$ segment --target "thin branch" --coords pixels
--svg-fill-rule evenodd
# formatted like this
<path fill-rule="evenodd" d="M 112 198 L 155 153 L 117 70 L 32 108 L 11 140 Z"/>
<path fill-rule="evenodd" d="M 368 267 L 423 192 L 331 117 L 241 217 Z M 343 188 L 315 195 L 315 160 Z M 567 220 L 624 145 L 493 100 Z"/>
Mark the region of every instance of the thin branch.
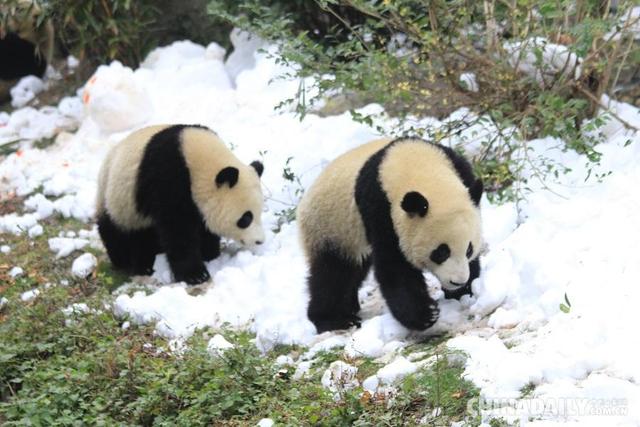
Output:
<path fill-rule="evenodd" d="M 617 113 L 613 112 L 610 108 L 606 106 L 597 98 L 589 91 L 585 89 L 576 83 L 575 88 L 582 93 L 598 106 L 606 110 L 613 117 L 617 120 L 627 129 L 636 132 L 640 131 L 640 128 L 637 127 L 631 124 L 627 121 L 621 118 Z"/>

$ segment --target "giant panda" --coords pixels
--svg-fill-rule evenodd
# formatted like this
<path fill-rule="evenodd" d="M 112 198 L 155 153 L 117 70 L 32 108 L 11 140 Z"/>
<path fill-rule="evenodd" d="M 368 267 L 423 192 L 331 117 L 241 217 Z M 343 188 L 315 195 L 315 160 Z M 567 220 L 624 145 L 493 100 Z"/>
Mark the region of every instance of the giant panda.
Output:
<path fill-rule="evenodd" d="M 96 210 L 98 230 L 113 265 L 132 274 L 151 274 L 156 253 L 165 252 L 175 280 L 195 284 L 207 281 L 210 276 L 203 262 L 216 258 L 220 252 L 220 236 L 231 238 L 248 247 L 263 244 L 264 238 L 261 217 L 263 201 L 260 179 L 263 169 L 263 164 L 256 160 L 248 166 L 240 162 L 212 130 L 199 126 L 176 125 L 150 126 L 134 132 L 109 151 L 99 172 Z"/>
<path fill-rule="evenodd" d="M 17 0 L 0 6 L 0 101 L 8 97 L 10 88 L 14 86 L 21 77 L 31 75 L 42 77 L 46 70 L 47 65 L 52 60 L 54 48 L 54 28 L 51 20 L 42 18 L 43 10 L 31 0 Z"/>
<path fill-rule="evenodd" d="M 469 163 L 452 149 L 415 138 L 381 139 L 360 146 L 342 155 L 329 164 L 304 195 L 296 212 L 302 245 L 309 264 L 308 286 L 310 295 L 308 317 L 315 325 L 318 333 L 360 325 L 358 291 L 372 264 L 383 296 L 393 316 L 404 326 L 413 330 L 424 330 L 435 323 L 440 313 L 437 304 L 428 294 L 422 270 L 429 270 L 439 279 L 447 298 L 458 298 L 471 292 L 471 282 L 481 274 L 478 256 L 482 242 L 479 203 L 483 190 L 482 182 L 475 178 Z"/>

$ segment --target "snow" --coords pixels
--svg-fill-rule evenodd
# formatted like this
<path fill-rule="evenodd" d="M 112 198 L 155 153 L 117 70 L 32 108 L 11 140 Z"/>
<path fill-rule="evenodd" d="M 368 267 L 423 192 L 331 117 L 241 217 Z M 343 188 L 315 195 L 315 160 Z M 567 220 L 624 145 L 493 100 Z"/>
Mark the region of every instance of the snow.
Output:
<path fill-rule="evenodd" d="M 371 128 L 353 122 L 349 114 L 322 118 L 309 114 L 302 122 L 289 110 L 274 111 L 274 105 L 295 95 L 300 83 L 276 78 L 289 70 L 268 57 L 273 48 L 266 46 L 267 53 L 257 53 L 247 40 L 236 45 L 238 59 L 224 61 L 220 46 L 179 42 L 153 51 L 141 67 L 133 71 L 117 63 L 102 66 L 80 94 L 87 94 L 84 104 L 78 95 L 61 101 L 57 107 L 24 108 L 0 117 L 0 143 L 25 138 L 20 150 L 0 162 L 0 192 L 25 196 L 27 213 L 0 216 L 0 232 L 23 233 L 38 226 L 38 222 L 54 214 L 89 221 L 93 216 L 97 171 L 106 152 L 131 131 L 142 126 L 161 123 L 198 123 L 212 127 L 245 163 L 260 158 L 266 166 L 262 179 L 267 208 L 263 215 L 268 241 L 253 253 L 239 248 L 234 242 L 225 242 L 222 255 L 206 265 L 213 280 L 195 290 L 172 282 L 165 255 L 157 256 L 154 277 L 144 281 L 144 291 L 137 285 L 119 290 L 113 305 L 114 312 L 133 324 L 152 323 L 159 335 L 181 342 L 199 328 L 229 325 L 256 333 L 256 346 L 264 352 L 279 344 L 299 344 L 310 348 L 295 361 L 294 380 L 308 375 L 317 352 L 341 349 L 347 358 L 378 357 L 389 363 L 361 384 L 366 390 L 393 394 L 391 383 L 426 365 L 409 355 L 400 355 L 402 347 L 435 334 L 450 333 L 449 349 L 466 352 L 465 376 L 479 387 L 483 398 L 520 398 L 523 386 L 535 384 L 534 397 L 542 399 L 610 397 L 627 401 L 628 413 L 614 420 L 621 425 L 640 425 L 640 366 L 635 357 L 640 346 L 634 315 L 640 298 L 638 254 L 640 250 L 640 192 L 640 136 L 629 133 L 619 121 L 611 119 L 600 131 L 605 141 L 597 148 L 603 155 L 598 172 L 613 172 L 606 179 L 585 181 L 587 160 L 576 153 L 553 150 L 559 141 L 548 138 L 530 141 L 529 148 L 549 156 L 573 169 L 548 191 L 531 179 L 532 192 L 525 203 L 496 206 L 482 199 L 484 237 L 488 244 L 481 277 L 473 283 L 474 296 L 455 301 L 445 300 L 436 279 L 427 274 L 430 294 L 438 299 L 442 316 L 433 328 L 421 334 L 408 332 L 389 313 L 371 275 L 360 290 L 362 328 L 318 335 L 306 316 L 306 267 L 295 222 L 275 233 L 281 211 L 292 208 L 325 165 L 341 153 L 378 136 Z M 96 238 L 95 229 L 49 239 L 49 246 L 59 259 L 84 248 Z M 336 392 L 344 374 L 348 387 L 358 387 L 356 366 L 334 362 L 323 376 L 322 384 Z M 544 43 L 550 73 L 563 72 L 553 62 L 579 67 L 579 60 L 560 46 Z M 597 425 L 613 420 L 576 414 L 560 417 L 550 414 L 535 422 L 545 426 L 558 420 Z M 602 105 L 639 127 L 640 115 L 635 107 L 605 99 Z M 514 56 L 521 52 L 533 77 L 542 78 L 524 45 L 512 45 Z M 30 148 L 29 141 L 55 136 L 55 144 L 44 150 Z M 494 130 L 489 126 L 467 130 L 465 135 L 490 133 Z M 448 120 L 424 119 L 416 125 L 443 125 Z M 282 178 L 286 166 L 297 176 L 293 183 Z M 571 305 L 568 314 L 559 310 L 567 295 Z M 369 105 L 361 113 L 381 112 L 380 106 Z M 460 109 L 448 121 L 469 113 Z M 472 136 L 471 153 L 479 143 Z M 211 345 L 217 349 L 222 335 Z"/>
<path fill-rule="evenodd" d="M 478 92 L 479 88 L 476 77 L 475 73 L 465 72 L 467 73 L 462 73 L 459 77 L 459 81 L 466 90 L 473 92 Z"/>
<path fill-rule="evenodd" d="M 72 266 L 72 274 L 77 277 L 81 278 L 85 278 L 91 274 L 95 269 L 97 265 L 97 258 L 93 254 L 89 253 L 85 253 L 81 255 L 74 260 Z"/>
<path fill-rule="evenodd" d="M 65 257 L 69 255 L 73 252 L 82 249 L 89 244 L 89 240 L 82 238 L 78 238 L 59 237 L 55 238 L 51 238 L 48 240 L 48 244 L 51 251 L 56 252 L 56 258 L 61 258 Z"/>
<path fill-rule="evenodd" d="M 326 388 L 335 393 L 336 393 L 336 397 L 339 397 L 339 393 L 344 391 L 353 389 L 359 385 L 358 381 L 356 377 L 357 369 L 358 368 L 340 360 L 336 360 L 330 364 L 328 369 L 326 369 L 321 378 L 321 384 Z"/>
<path fill-rule="evenodd" d="M 274 421 L 272 419 L 268 418 L 263 418 L 257 423 L 257 427 L 271 427 L 274 425 Z"/>
<path fill-rule="evenodd" d="M 14 266 L 9 272 L 9 276 L 13 278 L 16 278 L 21 276 L 24 274 L 24 270 L 20 267 L 18 266 Z"/>
<path fill-rule="evenodd" d="M 72 55 L 69 55 L 67 58 L 67 67 L 71 69 L 74 69 L 78 67 L 80 62 L 79 61 L 77 58 Z"/>
<path fill-rule="evenodd" d="M 5 232 L 15 234 L 19 234 L 29 229 L 37 224 L 38 217 L 34 214 L 30 214 L 20 215 L 13 213 L 0 217 L 0 232 Z"/>
<path fill-rule="evenodd" d="M 401 355 L 393 361 L 379 370 L 376 375 L 380 382 L 387 385 L 391 384 L 401 379 L 417 370 L 417 365 Z"/>
<path fill-rule="evenodd" d="M 37 224 L 28 229 L 28 236 L 32 238 L 34 238 L 43 234 L 44 230 L 42 226 L 38 224 Z"/>
<path fill-rule="evenodd" d="M 231 343 L 226 340 L 222 335 L 216 334 L 209 340 L 207 348 L 209 352 L 213 355 L 223 355 L 224 351 L 230 349 L 234 347 Z"/>
<path fill-rule="evenodd" d="M 75 303 L 61 310 L 64 314 L 64 315 L 68 317 L 73 315 L 84 314 L 89 313 L 91 310 L 86 303 Z"/>
<path fill-rule="evenodd" d="M 21 294 L 20 299 L 24 302 L 28 302 L 36 298 L 40 293 L 41 292 L 37 289 L 33 289 L 25 292 Z"/>
<path fill-rule="evenodd" d="M 9 302 L 9 300 L 5 297 L 1 297 L 0 300 L 0 310 L 2 310 Z"/>
<path fill-rule="evenodd" d="M 152 106 L 149 95 L 145 89 L 139 84 L 140 73 L 136 74 L 129 68 L 116 61 L 108 66 L 100 66 L 84 88 L 82 98 L 88 112 L 89 117 L 105 132 L 116 132 L 126 130 L 143 123 L 148 120 L 152 113 Z"/>
<path fill-rule="evenodd" d="M 277 366 L 291 366 L 295 364 L 294 359 L 290 356 L 285 355 L 281 355 L 276 358 L 276 362 L 275 362 Z"/>
<path fill-rule="evenodd" d="M 581 59 L 574 53 L 569 50 L 566 46 L 553 43 L 543 37 L 532 37 L 522 41 L 509 41 L 504 44 L 504 49 L 509 56 L 509 64 L 525 74 L 534 78 L 536 82 L 542 86 L 549 86 L 559 75 L 573 79 L 578 79 L 581 74 Z M 540 52 L 540 58 L 536 55 Z"/>
<path fill-rule="evenodd" d="M 11 250 L 11 247 L 7 245 L 4 245 L 0 246 L 0 252 L 4 254 L 8 254 Z"/>
<path fill-rule="evenodd" d="M 14 108 L 20 108 L 25 106 L 37 96 L 41 92 L 46 89 L 46 86 L 42 79 L 32 75 L 21 78 L 17 84 L 10 90 L 12 101 L 11 103 Z"/>

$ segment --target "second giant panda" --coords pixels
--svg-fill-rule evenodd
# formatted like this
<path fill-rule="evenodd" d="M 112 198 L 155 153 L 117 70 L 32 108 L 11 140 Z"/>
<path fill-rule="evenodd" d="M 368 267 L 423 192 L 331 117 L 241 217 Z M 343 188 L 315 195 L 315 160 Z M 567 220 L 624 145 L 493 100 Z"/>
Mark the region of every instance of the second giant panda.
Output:
<path fill-rule="evenodd" d="M 344 329 L 360 324 L 358 290 L 372 265 L 383 296 L 393 316 L 408 329 L 423 330 L 436 323 L 439 313 L 438 305 L 428 294 L 422 270 L 429 270 L 439 279 L 447 298 L 458 298 L 471 292 L 471 283 L 481 273 L 478 257 L 482 242 L 479 203 L 483 190 L 482 182 L 474 177 L 470 164 L 452 149 L 417 139 L 405 138 L 394 140 L 377 140 L 356 148 L 342 155 L 329 164 L 305 194 L 297 210 L 297 216 L 302 242 L 309 264 L 308 284 L 310 295 L 308 315 L 319 333 L 329 330 Z"/>
<path fill-rule="evenodd" d="M 17 0 L 14 2 L 0 5 L 0 101 L 9 96 L 10 89 L 24 76 L 33 75 L 41 78 L 46 70 L 47 64 L 51 63 L 54 50 L 54 28 L 50 19 L 42 19 L 43 10 L 31 0 Z"/>
<path fill-rule="evenodd" d="M 134 132 L 114 147 L 107 155 L 100 170 L 96 208 L 99 233 L 113 265 L 134 274 L 151 274 L 156 253 L 165 252 L 175 279 L 194 285 L 208 280 L 210 276 L 203 262 L 216 258 L 220 252 L 220 236 L 231 238 L 248 247 L 264 243 L 264 233 L 261 222 L 263 199 L 260 180 L 263 169 L 262 163 L 255 161 L 248 166 L 239 161 L 213 131 L 200 126 L 167 125 L 148 127 Z"/>

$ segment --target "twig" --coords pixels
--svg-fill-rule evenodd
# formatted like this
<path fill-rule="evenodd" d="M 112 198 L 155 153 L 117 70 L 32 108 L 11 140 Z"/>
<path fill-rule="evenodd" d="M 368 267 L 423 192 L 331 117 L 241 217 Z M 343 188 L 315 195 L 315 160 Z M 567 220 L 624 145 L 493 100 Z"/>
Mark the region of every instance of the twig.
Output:
<path fill-rule="evenodd" d="M 606 106 L 599 100 L 589 91 L 585 89 L 576 83 L 575 88 L 582 93 L 593 102 L 600 107 L 606 110 L 613 117 L 617 120 L 627 129 L 636 132 L 640 131 L 640 128 L 634 126 L 627 121 L 621 118 L 617 113 L 613 112 L 610 108 Z"/>

